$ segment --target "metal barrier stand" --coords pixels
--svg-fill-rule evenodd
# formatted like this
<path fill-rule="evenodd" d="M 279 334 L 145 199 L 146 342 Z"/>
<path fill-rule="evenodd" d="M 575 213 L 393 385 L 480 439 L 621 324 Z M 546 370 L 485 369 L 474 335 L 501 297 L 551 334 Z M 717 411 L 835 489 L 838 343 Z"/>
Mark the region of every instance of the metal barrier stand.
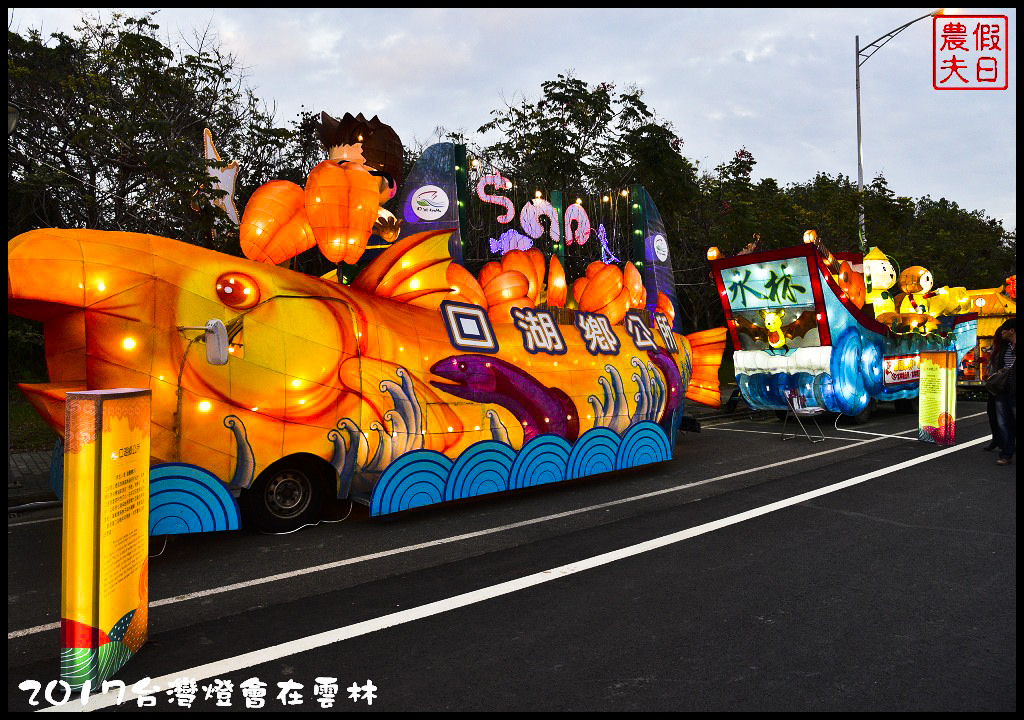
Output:
<path fill-rule="evenodd" d="M 798 407 L 798 404 L 802 405 L 803 398 L 795 398 L 791 393 L 786 393 L 786 397 L 788 409 L 784 421 L 782 432 L 782 440 L 794 439 L 799 436 L 794 432 L 791 436 L 787 436 L 786 429 L 790 415 L 794 416 L 808 440 L 814 443 L 825 441 L 824 435 L 820 428 L 815 416 L 824 412 L 822 408 L 817 407 L 813 408 Z M 817 429 L 817 437 L 810 436 L 801 419 L 801 415 L 805 416 L 811 419 Z"/>

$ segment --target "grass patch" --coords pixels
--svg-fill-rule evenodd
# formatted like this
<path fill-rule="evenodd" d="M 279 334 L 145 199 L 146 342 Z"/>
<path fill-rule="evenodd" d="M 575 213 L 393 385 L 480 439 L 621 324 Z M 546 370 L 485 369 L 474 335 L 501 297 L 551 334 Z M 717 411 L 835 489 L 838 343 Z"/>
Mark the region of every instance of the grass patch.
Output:
<path fill-rule="evenodd" d="M 46 424 L 31 405 L 23 401 L 9 402 L 9 449 L 14 452 L 48 450 L 52 449 L 54 444 L 58 437 L 52 428 Z"/>

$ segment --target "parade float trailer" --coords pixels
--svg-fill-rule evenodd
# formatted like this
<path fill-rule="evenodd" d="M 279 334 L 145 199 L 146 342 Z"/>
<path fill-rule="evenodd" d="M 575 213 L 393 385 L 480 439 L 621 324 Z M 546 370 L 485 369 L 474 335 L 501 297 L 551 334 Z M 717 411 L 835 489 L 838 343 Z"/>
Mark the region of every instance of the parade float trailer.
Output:
<path fill-rule="evenodd" d="M 43 322 L 49 383 L 21 386 L 38 413 L 64 438 L 66 392 L 132 387 L 151 390 L 150 535 L 236 529 L 244 522 L 267 531 L 287 531 L 315 521 L 329 496 L 363 503 L 376 515 L 670 460 L 683 417 L 684 396 L 718 407 L 718 369 L 725 343 L 725 328 L 681 335 L 667 237 L 653 200 L 641 186 L 566 207 L 555 192 L 518 201 L 508 177 L 480 171 L 471 196 L 465 147 L 446 143 L 429 147 L 403 184 L 398 218 L 379 207 L 398 192 L 403 149 L 390 127 L 361 116 L 336 121 L 324 114 L 321 140 L 331 156 L 313 168 L 304 187 L 278 180 L 257 189 L 239 222 L 243 259 L 161 237 L 125 232 L 40 229 L 12 239 L 8 251 L 8 312 Z M 320 278 L 289 269 L 289 259 L 315 246 L 337 268 Z M 467 225 L 467 205 L 477 201 L 495 217 L 476 237 Z M 62 448 L 54 452 L 53 487 L 62 491 Z"/>
<path fill-rule="evenodd" d="M 897 274 L 894 263 L 875 247 L 865 256 L 859 253 L 830 253 L 813 231 L 808 231 L 801 246 L 725 257 L 714 247 L 708 251 L 712 272 L 725 313 L 739 391 L 752 408 L 783 412 L 794 402 L 801 408 L 817 408 L 867 421 L 873 402 L 894 401 L 899 409 L 910 410 L 919 392 L 919 365 L 921 352 L 956 352 L 958 364 L 976 345 L 978 314 L 971 312 L 971 301 L 964 288 L 932 288 L 931 274 L 917 265 Z M 901 293 L 889 293 L 899 281 Z"/>

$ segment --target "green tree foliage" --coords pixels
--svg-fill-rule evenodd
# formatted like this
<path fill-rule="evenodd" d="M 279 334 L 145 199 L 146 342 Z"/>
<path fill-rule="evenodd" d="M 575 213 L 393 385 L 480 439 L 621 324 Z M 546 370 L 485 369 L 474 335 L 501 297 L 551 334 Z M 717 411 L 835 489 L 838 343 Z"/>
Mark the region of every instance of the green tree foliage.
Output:
<path fill-rule="evenodd" d="M 848 176 L 819 173 L 811 180 L 782 187 L 771 177 L 754 182 L 755 157 L 743 147 L 730 160 L 705 171 L 682 155 L 682 139 L 644 102 L 642 91 L 632 86 L 618 92 L 612 83 L 589 84 L 569 72 L 542 84 L 538 100 L 522 99 L 491 111 L 491 120 L 479 129 L 480 133 L 498 132 L 500 137 L 488 146 L 474 151 L 505 174 L 532 187 L 562 190 L 566 196 L 642 183 L 654 197 L 669 233 L 681 312 L 688 327 L 701 328 L 723 323 L 724 319 L 705 256 L 709 247 L 717 246 L 726 256 L 744 251 L 784 248 L 800 244 L 804 230 L 813 229 L 833 252 L 859 252 L 858 189 Z M 948 200 L 899 196 L 880 175 L 865 188 L 863 198 L 868 242 L 894 257 L 901 267 L 921 264 L 932 270 L 938 284 L 974 288 L 1001 286 L 1004 278 L 1015 272 L 1016 236 L 982 211 L 969 211 Z"/>
<path fill-rule="evenodd" d="M 8 140 L 8 238 L 41 226 L 146 232 L 240 255 L 237 230 L 222 209 L 211 202 L 214 194 L 203 154 L 203 129 L 209 128 L 223 160 L 239 160 L 241 166 L 235 189 L 235 202 L 240 214 L 253 190 L 271 179 L 286 178 L 302 184 L 311 166 L 322 157 L 313 113 L 303 113 L 290 129 L 275 127 L 273 115 L 246 86 L 236 59 L 223 53 L 215 39 L 204 33 L 174 45 L 160 38 L 153 14 L 132 17 L 114 13 L 107 21 L 98 16 L 82 18 L 73 35 L 58 33 L 45 39 L 36 31 L 8 34 L 8 98 L 22 110 L 18 125 Z M 30 322 L 10 317 L 8 325 L 10 380 L 44 379 L 41 332 Z"/>
<path fill-rule="evenodd" d="M 509 104 L 491 112 L 491 120 L 478 129 L 482 133 L 497 131 L 502 137 L 481 152 L 492 165 L 533 186 L 559 189 L 567 195 L 596 192 L 612 187 L 620 188 L 635 183 L 645 184 L 653 192 L 672 186 L 681 194 L 696 189 L 693 167 L 680 153 L 681 141 L 675 134 L 670 123 L 661 121 L 642 99 L 643 92 L 633 85 L 620 92 L 612 82 L 590 85 L 574 77 L 571 71 L 543 84 L 541 97 L 535 101 L 524 98 L 517 105 Z M 666 196 L 666 206 L 676 199 Z"/>
<path fill-rule="evenodd" d="M 109 19 L 84 16 L 73 35 L 58 33 L 46 40 L 32 29 L 23 36 L 8 32 L 8 98 L 22 110 L 18 127 L 8 144 L 8 237 L 36 227 L 73 227 L 148 232 L 230 252 L 238 253 L 237 231 L 222 210 L 209 202 L 214 194 L 203 154 L 203 129 L 209 128 L 223 160 L 242 160 L 235 196 L 239 209 L 257 186 L 286 172 L 305 146 L 292 140 L 305 137 L 301 120 L 296 131 L 274 127 L 273 116 L 246 86 L 236 59 L 223 53 L 215 39 L 203 33 L 173 46 L 161 39 L 152 13 L 136 18 L 116 13 Z"/>

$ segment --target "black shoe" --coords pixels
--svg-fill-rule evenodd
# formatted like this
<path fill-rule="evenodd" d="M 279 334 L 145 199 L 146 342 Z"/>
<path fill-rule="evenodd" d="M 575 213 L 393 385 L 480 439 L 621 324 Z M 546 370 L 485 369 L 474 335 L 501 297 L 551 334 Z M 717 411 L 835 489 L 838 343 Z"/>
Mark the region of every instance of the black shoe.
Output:
<path fill-rule="evenodd" d="M 991 441 L 989 444 L 983 447 L 983 450 L 987 451 L 991 451 L 996 449 L 999 447 L 997 443 L 995 441 Z"/>

